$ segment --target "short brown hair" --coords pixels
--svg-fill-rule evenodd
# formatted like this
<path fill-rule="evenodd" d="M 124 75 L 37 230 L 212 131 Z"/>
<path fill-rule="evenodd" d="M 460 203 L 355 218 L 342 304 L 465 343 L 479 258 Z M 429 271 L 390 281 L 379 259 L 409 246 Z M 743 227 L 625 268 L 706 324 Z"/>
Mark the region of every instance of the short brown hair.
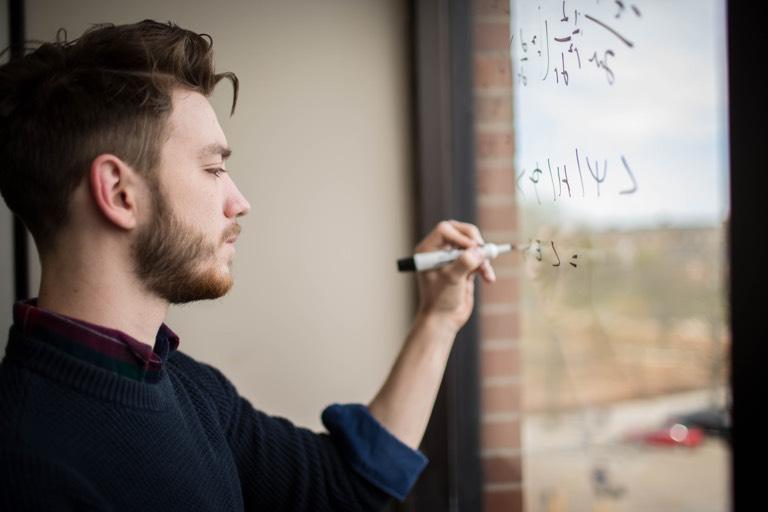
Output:
<path fill-rule="evenodd" d="M 103 153 L 115 154 L 149 179 L 159 162 L 161 145 L 167 139 L 166 126 L 172 108 L 171 94 L 174 87 L 183 87 L 209 96 L 221 78 L 229 78 L 234 88 L 232 114 L 237 103 L 238 79 L 232 72 L 215 74 L 211 37 L 180 28 L 174 24 L 146 20 L 137 23 L 124 25 L 105 24 L 93 26 L 76 40 L 45 43 L 23 57 L 0 67 L 0 192 L 10 208 L 30 229 L 41 252 L 51 248 L 56 234 L 67 219 L 71 194 L 85 176 L 94 158 Z"/>

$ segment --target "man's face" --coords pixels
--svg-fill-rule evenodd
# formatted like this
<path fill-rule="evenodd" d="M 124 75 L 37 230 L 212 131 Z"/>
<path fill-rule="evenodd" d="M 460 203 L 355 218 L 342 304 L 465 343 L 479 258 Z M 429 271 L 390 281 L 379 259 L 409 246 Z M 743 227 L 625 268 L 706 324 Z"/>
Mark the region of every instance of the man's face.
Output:
<path fill-rule="evenodd" d="M 173 96 L 173 110 L 169 119 L 169 137 L 162 149 L 160 166 L 150 187 L 152 196 L 152 219 L 141 227 L 133 247 L 137 274 L 150 290 L 171 303 L 182 303 L 220 297 L 232 287 L 231 263 L 234 253 L 234 242 L 240 230 L 236 217 L 246 214 L 251 208 L 225 170 L 225 160 L 229 153 L 226 140 L 215 114 L 207 99 L 198 93 L 177 89 Z"/>

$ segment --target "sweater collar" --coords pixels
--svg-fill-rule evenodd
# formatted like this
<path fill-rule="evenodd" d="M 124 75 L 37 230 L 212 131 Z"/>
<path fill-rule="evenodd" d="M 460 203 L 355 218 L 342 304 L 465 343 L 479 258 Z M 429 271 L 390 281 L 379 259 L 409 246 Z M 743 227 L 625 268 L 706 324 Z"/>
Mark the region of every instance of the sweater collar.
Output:
<path fill-rule="evenodd" d="M 37 298 L 15 303 L 13 313 L 14 323 L 25 337 L 33 338 L 52 344 L 71 355 L 124 376 L 141 381 L 156 381 L 170 354 L 178 348 L 180 338 L 165 324 L 161 325 L 156 336 L 154 348 L 118 330 L 73 318 L 37 307 Z"/>

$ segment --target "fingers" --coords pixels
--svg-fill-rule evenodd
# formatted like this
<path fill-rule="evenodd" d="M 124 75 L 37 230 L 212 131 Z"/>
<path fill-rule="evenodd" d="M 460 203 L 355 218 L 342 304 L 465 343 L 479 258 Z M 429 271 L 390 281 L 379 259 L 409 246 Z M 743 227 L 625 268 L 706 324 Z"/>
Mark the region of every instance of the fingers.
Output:
<path fill-rule="evenodd" d="M 416 248 L 416 252 L 423 252 L 454 247 L 469 249 L 485 243 L 480 231 L 475 225 L 455 220 L 447 220 L 439 223 L 435 228 Z M 490 263 L 480 251 L 476 256 L 467 250 L 453 265 L 446 266 L 445 271 L 455 279 L 478 272 L 486 282 L 491 283 L 496 280 L 495 273 Z"/>
<path fill-rule="evenodd" d="M 474 224 L 461 222 L 454 220 L 447 221 L 461 233 L 475 240 L 477 244 L 482 245 L 485 243 L 480 231 Z M 491 283 L 495 281 L 496 279 L 495 273 L 489 260 L 485 259 L 482 263 L 478 270 L 486 282 Z"/>
<path fill-rule="evenodd" d="M 495 282 L 496 278 L 495 272 L 489 260 L 486 259 L 481 266 L 481 272 L 484 279 L 489 283 Z"/>
<path fill-rule="evenodd" d="M 485 257 L 481 249 L 477 247 L 473 247 L 462 252 L 458 259 L 452 263 L 444 267 L 444 271 L 452 277 L 455 282 L 465 278 L 480 268 L 485 263 Z"/>
<path fill-rule="evenodd" d="M 481 235 L 480 231 L 475 225 L 454 220 L 447 221 L 461 233 L 465 236 L 471 238 L 476 242 L 481 245 L 485 243 Z"/>
<path fill-rule="evenodd" d="M 473 237 L 471 233 L 464 228 L 460 228 L 453 224 L 454 221 L 441 221 L 436 227 L 417 247 L 417 252 L 421 252 L 435 250 L 442 248 L 447 244 L 463 248 L 468 248 L 477 245 L 478 241 Z"/>
<path fill-rule="evenodd" d="M 478 267 L 472 268 L 466 275 L 468 280 L 472 280 L 472 274 L 479 273 L 486 282 L 490 284 L 496 281 L 496 276 L 492 266 L 489 260 L 484 257 L 484 255 L 481 255 L 483 259 L 481 263 Z"/>

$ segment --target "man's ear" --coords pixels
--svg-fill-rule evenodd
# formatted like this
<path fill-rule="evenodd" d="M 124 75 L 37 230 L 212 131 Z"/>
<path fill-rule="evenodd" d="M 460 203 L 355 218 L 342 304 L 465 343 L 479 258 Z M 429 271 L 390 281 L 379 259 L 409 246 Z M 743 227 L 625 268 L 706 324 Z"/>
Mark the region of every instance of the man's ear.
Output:
<path fill-rule="evenodd" d="M 103 214 L 108 221 L 121 228 L 128 230 L 135 228 L 138 223 L 138 216 L 137 201 L 142 192 L 139 177 L 132 167 L 116 156 L 111 154 L 101 154 L 91 162 L 89 177 L 90 188 L 98 210 Z"/>

